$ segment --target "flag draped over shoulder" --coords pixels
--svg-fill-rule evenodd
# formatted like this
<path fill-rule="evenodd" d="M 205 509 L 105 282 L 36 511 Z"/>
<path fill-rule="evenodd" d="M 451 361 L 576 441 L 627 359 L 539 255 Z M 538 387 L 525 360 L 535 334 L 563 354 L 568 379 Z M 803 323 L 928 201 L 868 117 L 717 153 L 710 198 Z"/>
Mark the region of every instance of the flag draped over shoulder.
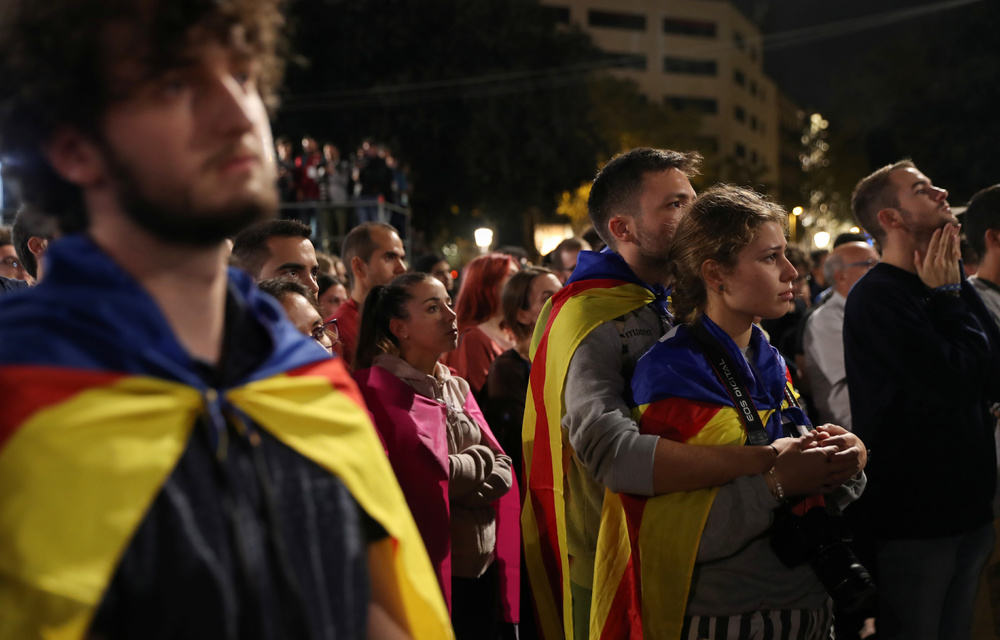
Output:
<path fill-rule="evenodd" d="M 640 634 L 623 632 L 620 625 L 592 626 L 592 637 L 623 639 L 670 640 L 679 638 L 701 535 L 718 488 L 644 498 L 620 495 L 626 522 L 602 521 L 602 530 L 616 526 L 627 532 L 630 548 L 600 546 L 598 562 L 610 567 L 622 563 L 622 556 L 631 554 L 631 591 L 638 596 L 630 605 L 636 607 L 643 626 Z M 686 326 L 677 327 L 638 362 L 633 379 L 633 392 L 641 431 L 680 442 L 705 445 L 738 446 L 746 443 L 745 429 L 727 391 Z M 755 326 L 751 340 L 756 376 L 732 340 L 707 318 L 703 318 L 704 325 L 737 365 L 771 441 L 781 436 L 781 413 L 791 412 L 796 424 L 807 424 L 803 414 L 783 401 L 787 381 L 785 364 Z"/>
<path fill-rule="evenodd" d="M 524 467 L 527 489 L 521 519 L 526 562 L 541 633 L 546 640 L 574 637 L 566 526 L 567 513 L 565 476 L 572 450 L 560 426 L 565 411 L 564 386 L 570 361 L 581 341 L 599 325 L 654 302 L 665 304 L 665 292 L 656 292 L 639 280 L 620 257 L 610 252 L 598 253 L 583 251 L 578 258 L 578 266 L 570 281 L 546 303 L 537 322 L 531 346 L 532 367 L 523 424 Z"/>
<path fill-rule="evenodd" d="M 450 505 L 448 496 L 449 468 L 446 426 L 446 407 L 440 403 L 417 394 L 413 388 L 382 367 L 374 366 L 353 373 L 369 407 L 414 518 L 422 535 L 441 588 L 450 607 L 451 589 Z M 496 561 L 500 576 L 500 589 L 503 621 L 519 622 L 520 549 L 519 494 L 516 477 L 512 475 L 512 489 L 493 504 L 496 515 Z M 479 425 L 484 439 L 493 449 L 502 450 L 489 428 L 470 391 L 465 400 L 465 408 Z"/>
<path fill-rule="evenodd" d="M 391 614 L 417 639 L 451 638 L 449 618 L 417 530 L 354 385 L 340 360 L 331 360 L 284 321 L 276 304 L 259 295 L 247 277 L 231 271 L 230 287 L 271 332 L 273 350 L 264 363 L 240 383 L 222 390 L 207 388 L 150 297 L 86 238 L 69 236 L 52 247 L 49 278 L 37 290 L 8 297 L 0 307 L 5 333 L 0 353 L 0 561 L 0 638 L 83 639 L 129 542 L 187 446 L 195 423 L 202 416 L 243 415 L 292 449 L 339 478 L 363 510 L 384 528 L 391 540 L 370 547 L 391 575 L 382 577 L 397 586 L 401 610 Z"/>

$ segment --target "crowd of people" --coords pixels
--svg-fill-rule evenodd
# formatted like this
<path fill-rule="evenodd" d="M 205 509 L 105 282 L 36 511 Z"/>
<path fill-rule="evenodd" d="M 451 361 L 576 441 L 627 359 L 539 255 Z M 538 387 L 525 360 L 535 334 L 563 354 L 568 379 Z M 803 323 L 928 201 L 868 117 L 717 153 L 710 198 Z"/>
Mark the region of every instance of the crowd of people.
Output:
<path fill-rule="evenodd" d="M 398 161 L 387 145 L 366 139 L 355 153 L 342 157 L 340 149 L 332 143 L 325 143 L 320 146 L 314 138 L 307 135 L 302 138 L 298 155 L 291 139 L 282 135 L 275 140 L 277 172 L 277 185 L 283 217 L 302 221 L 314 226 L 318 223 L 317 216 L 326 215 L 327 229 L 336 237 L 343 236 L 349 228 L 361 223 L 380 220 L 380 203 L 394 204 L 407 208 L 413 190 L 409 177 L 409 166 Z M 384 212 L 381 217 L 402 229 L 401 214 L 394 212 Z"/>
<path fill-rule="evenodd" d="M 338 203 L 380 155 L 370 144 L 365 166 L 351 167 L 307 137 L 298 160 L 280 139 L 278 164 L 268 162 L 271 134 L 265 107 L 278 81 L 276 4 L 196 1 L 186 4 L 124 2 L 109 15 L 85 3 L 18 3 L 0 27 L 0 83 L 15 82 L 19 91 L 0 92 L 0 153 L 25 202 L 11 230 L 0 237 L 0 638 L 440 639 L 717 638 L 970 638 L 976 588 L 992 551 L 997 490 L 996 403 L 1000 402 L 1000 184 L 977 193 L 964 216 L 965 237 L 979 260 L 974 278 L 964 271 L 958 222 L 941 190 L 909 160 L 882 167 L 859 181 L 851 203 L 864 234 L 839 238 L 832 252 L 810 256 L 786 243 L 786 209 L 751 189 L 721 184 L 695 194 L 700 154 L 638 147 L 615 157 L 597 172 L 587 204 L 594 234 L 561 242 L 544 266 L 533 266 L 523 248 L 486 253 L 465 264 L 456 287 L 449 261 L 433 253 L 409 262 L 397 227 L 357 211 L 336 257 L 316 250 L 315 232 L 306 219 L 276 218 L 281 201 Z"/>

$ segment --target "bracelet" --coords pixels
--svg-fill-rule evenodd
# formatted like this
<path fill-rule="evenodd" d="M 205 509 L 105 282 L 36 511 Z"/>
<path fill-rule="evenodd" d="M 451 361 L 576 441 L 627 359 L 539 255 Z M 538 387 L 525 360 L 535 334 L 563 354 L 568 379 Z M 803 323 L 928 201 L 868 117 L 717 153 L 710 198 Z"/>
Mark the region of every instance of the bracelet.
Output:
<path fill-rule="evenodd" d="M 776 463 L 779 452 L 773 444 L 769 444 L 768 446 L 774 453 L 775 457 L 771 464 L 768 470 L 773 469 L 773 468 Z"/>
<path fill-rule="evenodd" d="M 772 494 L 778 503 L 780 505 L 785 503 L 785 495 L 783 487 L 774 474 L 773 469 L 767 471 L 773 482 Z"/>
<path fill-rule="evenodd" d="M 961 291 L 961 283 L 953 283 L 951 284 L 947 284 L 937 287 L 932 290 L 932 294 L 947 293 L 956 293 Z"/>

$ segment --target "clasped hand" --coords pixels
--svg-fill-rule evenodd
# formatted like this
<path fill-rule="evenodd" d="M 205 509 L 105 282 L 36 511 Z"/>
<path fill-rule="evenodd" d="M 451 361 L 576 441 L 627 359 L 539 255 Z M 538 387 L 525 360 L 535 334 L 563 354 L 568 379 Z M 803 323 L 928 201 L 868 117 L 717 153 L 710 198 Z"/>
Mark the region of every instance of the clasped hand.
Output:
<path fill-rule="evenodd" d="M 773 443 L 779 453 L 772 471 L 787 496 L 806 495 L 831 492 L 863 470 L 867 462 L 867 454 L 864 444 L 856 435 L 837 425 L 825 424 L 798 438 L 782 438 Z"/>
<path fill-rule="evenodd" d="M 949 223 L 942 228 L 935 230 L 930 240 L 925 254 L 921 254 L 918 249 L 914 254 L 914 264 L 918 275 L 923 283 L 931 289 L 950 284 L 957 284 L 961 282 L 961 273 L 959 263 L 961 253 L 959 235 L 960 227 Z"/>

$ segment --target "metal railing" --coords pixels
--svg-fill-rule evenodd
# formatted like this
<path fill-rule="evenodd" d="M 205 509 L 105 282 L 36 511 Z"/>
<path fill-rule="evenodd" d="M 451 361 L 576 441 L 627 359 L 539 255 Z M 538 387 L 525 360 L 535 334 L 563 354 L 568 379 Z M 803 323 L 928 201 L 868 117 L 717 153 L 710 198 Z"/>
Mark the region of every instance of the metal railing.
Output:
<path fill-rule="evenodd" d="M 376 221 L 392 224 L 399 231 L 408 259 L 413 260 L 413 242 L 412 209 L 374 198 L 372 199 L 356 199 L 337 204 L 319 201 L 313 202 L 283 203 L 281 207 L 281 217 L 303 219 L 307 215 L 299 212 L 315 212 L 309 221 L 313 229 L 314 244 L 322 251 L 329 254 L 340 254 L 343 241 L 347 234 L 356 224 L 358 208 L 376 209 Z"/>

